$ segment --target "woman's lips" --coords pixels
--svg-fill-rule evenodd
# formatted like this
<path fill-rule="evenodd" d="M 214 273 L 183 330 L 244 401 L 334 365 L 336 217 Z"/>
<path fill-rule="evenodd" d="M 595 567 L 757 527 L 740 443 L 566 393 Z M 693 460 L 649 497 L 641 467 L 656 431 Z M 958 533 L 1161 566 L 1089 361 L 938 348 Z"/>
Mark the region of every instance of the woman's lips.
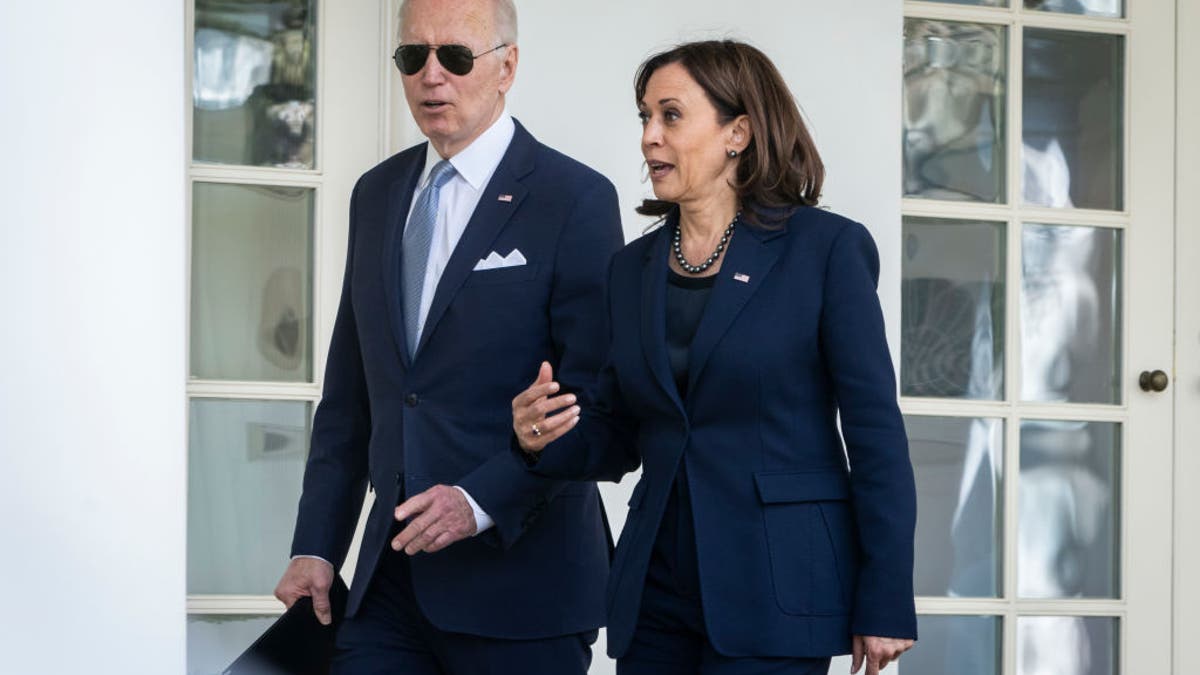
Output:
<path fill-rule="evenodd" d="M 659 180 L 666 176 L 670 171 L 674 169 L 674 165 L 660 161 L 648 160 L 647 163 L 651 180 Z"/>

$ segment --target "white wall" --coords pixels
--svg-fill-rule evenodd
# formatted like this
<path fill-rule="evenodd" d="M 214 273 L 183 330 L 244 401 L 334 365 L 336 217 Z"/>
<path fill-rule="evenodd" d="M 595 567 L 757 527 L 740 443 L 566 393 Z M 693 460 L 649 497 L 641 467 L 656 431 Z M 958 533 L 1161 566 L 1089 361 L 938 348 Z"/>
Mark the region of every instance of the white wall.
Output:
<path fill-rule="evenodd" d="M 7 673 L 178 673 L 184 670 L 185 586 L 185 264 L 183 2 L 121 0 L 91 3 L 48 1 L 0 3 L 0 291 L 0 577 L 4 582 L 4 611 L 0 613 L 0 670 Z"/>

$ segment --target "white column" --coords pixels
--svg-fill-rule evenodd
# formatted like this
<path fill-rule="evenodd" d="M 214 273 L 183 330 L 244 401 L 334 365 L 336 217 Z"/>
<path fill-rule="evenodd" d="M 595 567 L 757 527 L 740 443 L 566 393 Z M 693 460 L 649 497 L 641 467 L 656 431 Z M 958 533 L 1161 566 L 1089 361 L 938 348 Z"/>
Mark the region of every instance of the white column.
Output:
<path fill-rule="evenodd" d="M 0 576 L 4 609 L 0 613 L 0 669 L 14 673 L 183 673 L 185 661 L 186 416 L 186 280 L 183 2 L 112 0 L 100 3 L 53 1 L 0 3 Z"/>

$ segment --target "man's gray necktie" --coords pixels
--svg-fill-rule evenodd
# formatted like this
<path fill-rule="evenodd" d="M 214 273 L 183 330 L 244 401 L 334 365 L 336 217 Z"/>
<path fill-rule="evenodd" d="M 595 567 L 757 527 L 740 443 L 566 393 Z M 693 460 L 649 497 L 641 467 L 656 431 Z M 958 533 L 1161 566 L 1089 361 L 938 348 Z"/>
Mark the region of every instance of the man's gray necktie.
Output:
<path fill-rule="evenodd" d="M 440 189 L 455 176 L 455 169 L 448 161 L 442 160 L 433 167 L 427 186 L 419 196 L 403 233 L 402 274 L 402 293 L 407 347 L 410 358 L 414 356 L 419 340 L 418 330 L 423 287 L 430 249 L 438 211 Z"/>

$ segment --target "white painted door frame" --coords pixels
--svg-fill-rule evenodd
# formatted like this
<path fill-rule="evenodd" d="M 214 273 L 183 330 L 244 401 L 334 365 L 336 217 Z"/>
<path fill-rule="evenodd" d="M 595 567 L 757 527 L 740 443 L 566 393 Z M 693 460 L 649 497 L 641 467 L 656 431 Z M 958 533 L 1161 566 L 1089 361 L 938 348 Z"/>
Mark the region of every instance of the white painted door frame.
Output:
<path fill-rule="evenodd" d="M 1172 389 L 1175 407 L 1174 452 L 1174 557 L 1173 658 L 1174 672 L 1181 673 L 1191 668 L 1190 644 L 1200 632 L 1200 577 L 1195 573 L 1200 567 L 1200 491 L 1196 487 L 1200 479 L 1200 378 L 1200 304 L 1197 297 L 1200 284 L 1200 204 L 1200 111 L 1200 47 L 1194 39 L 1184 39 L 1200 29 L 1200 5 L 1192 0 L 1178 0 L 1176 28 L 1177 56 L 1176 143 L 1175 264 L 1177 271 L 1175 291 L 1176 345 Z"/>

